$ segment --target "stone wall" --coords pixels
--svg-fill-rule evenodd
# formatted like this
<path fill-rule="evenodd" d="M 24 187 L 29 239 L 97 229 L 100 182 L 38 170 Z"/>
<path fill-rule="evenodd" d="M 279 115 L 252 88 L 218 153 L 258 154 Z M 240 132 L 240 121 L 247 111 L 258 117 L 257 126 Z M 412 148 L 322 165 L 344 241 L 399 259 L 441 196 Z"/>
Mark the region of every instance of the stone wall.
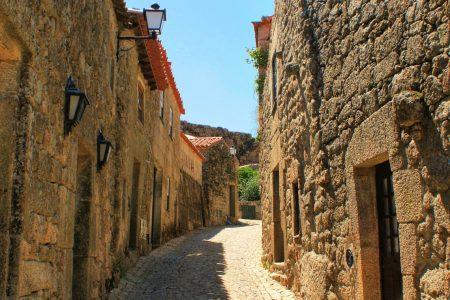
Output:
<path fill-rule="evenodd" d="M 177 198 L 179 202 L 177 209 L 178 209 L 177 232 L 181 234 L 202 227 L 204 223 L 203 218 L 203 202 L 202 185 L 188 174 L 183 171 L 182 170 L 180 184 L 178 190 Z"/>
<path fill-rule="evenodd" d="M 259 220 L 263 219 L 262 218 L 262 210 L 261 201 L 239 201 L 240 217 L 240 218 L 245 219 L 246 219 L 244 212 L 244 210 L 249 208 L 254 209 L 255 214 L 254 219 Z"/>
<path fill-rule="evenodd" d="M 177 232 L 182 233 L 196 229 L 204 225 L 203 203 L 203 194 L 202 181 L 203 183 L 202 170 L 204 157 L 200 152 L 189 140 L 182 132 L 181 134 L 181 157 L 180 161 L 181 175 L 177 196 L 178 202 L 177 210 L 178 214 L 177 225 Z"/>
<path fill-rule="evenodd" d="M 239 217 L 238 191 L 237 187 L 238 183 L 237 174 L 239 163 L 236 157 L 230 155 L 228 144 L 222 141 L 211 146 L 207 149 L 203 151 L 205 157 L 205 161 L 203 165 L 203 182 L 204 208 L 205 222 L 207 226 L 216 226 L 225 225 L 228 219 L 232 222 L 236 222 Z"/>
<path fill-rule="evenodd" d="M 42 1 L 19 4 L 15 1 L 2 0 L 0 7 L 0 173 L 0 225 L 0 298 L 52 298 L 71 299 L 102 298 L 137 257 L 146 253 L 154 246 L 164 242 L 176 235 L 176 199 L 180 176 L 180 104 L 171 85 L 166 83 L 164 92 L 165 114 L 159 119 L 159 102 L 161 91 L 155 90 L 154 83 L 147 81 L 150 73 L 143 71 L 139 58 L 142 45 L 124 41 L 119 44 L 122 49 L 133 48 L 116 56 L 118 31 L 132 35 L 135 31 L 127 30 L 121 21 L 127 16 L 123 1 Z M 77 87 L 86 92 L 90 102 L 80 123 L 69 135 L 64 134 L 64 119 L 65 85 L 70 74 L 75 79 Z M 97 170 L 97 137 L 100 130 L 114 147 L 109 160 L 102 170 Z M 143 119 L 138 114 L 138 86 L 143 90 Z M 173 133 L 169 135 L 169 107 L 174 111 Z M 152 226 L 156 216 L 160 216 L 158 226 Z M 159 200 L 160 206 L 154 209 L 155 198 Z"/>
<path fill-rule="evenodd" d="M 449 2 L 440 0 L 428 1 L 292 1 L 278 0 L 273 21 L 269 68 L 261 111 L 262 139 L 260 157 L 263 211 L 263 263 L 268 266 L 303 298 L 358 298 L 377 299 L 381 295 L 378 234 L 375 192 L 375 166 L 388 160 L 393 173 L 393 184 L 399 225 L 401 269 L 404 299 L 449 297 L 449 190 L 449 93 L 450 86 L 449 63 Z M 296 220 L 295 197 L 298 188 L 300 219 Z M 353 254 L 354 264 L 349 266 L 346 253 Z M 274 60 L 277 64 L 277 76 L 272 76 Z M 278 95 L 274 95 L 273 80 L 277 81 Z M 301 222 L 300 232 L 296 233 L 296 222 Z"/>

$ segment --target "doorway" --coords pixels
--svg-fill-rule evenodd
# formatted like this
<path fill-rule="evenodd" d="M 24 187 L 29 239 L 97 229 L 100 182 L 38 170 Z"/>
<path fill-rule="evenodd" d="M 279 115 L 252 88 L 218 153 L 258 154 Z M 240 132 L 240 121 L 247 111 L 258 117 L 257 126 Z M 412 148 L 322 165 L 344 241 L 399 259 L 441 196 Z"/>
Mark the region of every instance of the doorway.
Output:
<path fill-rule="evenodd" d="M 230 218 L 235 218 L 236 213 L 235 208 L 236 203 L 235 199 L 235 195 L 236 189 L 235 191 L 235 186 L 231 185 L 229 187 L 229 194 L 230 192 L 229 199 L 230 197 L 229 202 L 230 207 L 229 208 L 230 214 Z"/>
<path fill-rule="evenodd" d="M 377 204 L 379 231 L 380 270 L 382 290 L 382 298 L 387 300 L 394 299 L 402 299 L 402 279 L 400 259 L 399 228 L 397 217 L 395 200 L 393 188 L 392 172 L 388 161 L 384 163 L 376 166 L 376 186 Z"/>
<path fill-rule="evenodd" d="M 129 238 L 129 249 L 134 250 L 137 248 L 137 237 L 138 215 L 138 208 L 139 186 L 140 170 L 140 166 L 139 162 L 134 162 L 133 167 L 132 187 L 130 203 L 130 215 Z"/>
<path fill-rule="evenodd" d="M 276 262 L 284 262 L 285 258 L 284 257 L 284 233 L 282 227 L 281 218 L 280 195 L 280 181 L 279 170 L 277 169 L 272 172 L 273 197 L 273 229 L 274 227 L 273 234 L 274 260 Z"/>
<path fill-rule="evenodd" d="M 87 299 L 89 294 L 89 282 L 88 278 L 89 264 L 90 236 L 90 216 L 92 192 L 92 160 L 80 145 L 77 163 L 77 173 L 76 194 L 75 203 L 73 251 L 73 265 L 72 288 L 72 299 Z"/>
<path fill-rule="evenodd" d="M 153 195 L 152 218 L 152 230 L 151 239 L 153 248 L 158 247 L 160 244 L 161 218 L 161 213 L 162 179 L 162 175 L 160 171 L 159 173 L 157 168 L 154 168 L 153 175 Z"/>
<path fill-rule="evenodd" d="M 9 22 L 9 17 L 0 12 L 0 271 L 0 299 L 16 295 L 18 286 L 18 278 L 15 274 L 19 274 L 19 258 L 22 230 L 23 211 L 22 188 L 17 175 L 24 176 L 24 164 L 15 162 L 21 157 L 25 157 L 26 146 L 17 144 L 17 137 L 26 132 L 26 122 L 22 122 L 22 118 L 26 117 L 20 106 L 25 102 L 22 92 L 22 85 L 21 75 L 27 62 L 23 61 L 22 46 L 15 38 L 19 36 L 11 29 L 15 26 Z"/>

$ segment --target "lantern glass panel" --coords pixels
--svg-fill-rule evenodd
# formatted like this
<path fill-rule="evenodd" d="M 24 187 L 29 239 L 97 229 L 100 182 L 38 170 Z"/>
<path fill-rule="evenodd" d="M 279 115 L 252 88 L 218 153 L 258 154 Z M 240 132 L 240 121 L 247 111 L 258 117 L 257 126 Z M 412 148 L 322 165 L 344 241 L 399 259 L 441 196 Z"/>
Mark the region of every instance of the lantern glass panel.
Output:
<path fill-rule="evenodd" d="M 111 146 L 112 145 L 108 144 L 107 145 L 104 161 L 106 163 L 108 161 L 111 150 Z"/>
<path fill-rule="evenodd" d="M 107 144 L 103 142 L 100 145 L 100 162 L 103 163 L 105 162 L 107 148 Z"/>
<path fill-rule="evenodd" d="M 75 122 L 80 122 L 83 115 L 87 105 L 87 102 L 85 98 L 83 97 L 81 97 L 81 98 L 78 110 L 77 110 Z"/>
<path fill-rule="evenodd" d="M 69 96 L 69 112 L 68 119 L 70 120 L 74 120 L 76 116 L 76 114 L 80 99 L 81 98 L 80 95 L 74 94 L 73 94 Z"/>
<path fill-rule="evenodd" d="M 146 10 L 146 17 L 149 31 L 156 31 L 160 32 L 162 27 L 162 23 L 164 19 L 164 11 L 162 10 Z"/>

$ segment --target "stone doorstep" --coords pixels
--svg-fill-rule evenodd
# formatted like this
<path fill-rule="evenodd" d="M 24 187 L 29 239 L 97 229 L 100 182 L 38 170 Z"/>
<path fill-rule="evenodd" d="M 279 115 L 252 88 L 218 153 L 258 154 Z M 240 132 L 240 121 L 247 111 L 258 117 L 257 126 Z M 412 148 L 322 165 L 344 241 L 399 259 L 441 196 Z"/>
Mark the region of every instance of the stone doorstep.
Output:
<path fill-rule="evenodd" d="M 283 286 L 288 287 L 288 279 L 286 275 L 285 276 L 286 268 L 287 267 L 285 262 L 274 262 L 269 269 L 270 274 L 269 275 L 272 279 L 278 282 L 283 285 Z"/>
<path fill-rule="evenodd" d="M 288 286 L 288 279 L 286 275 L 278 273 L 279 272 L 274 272 L 269 274 L 270 278 L 278 282 L 282 285 L 286 287 Z"/>

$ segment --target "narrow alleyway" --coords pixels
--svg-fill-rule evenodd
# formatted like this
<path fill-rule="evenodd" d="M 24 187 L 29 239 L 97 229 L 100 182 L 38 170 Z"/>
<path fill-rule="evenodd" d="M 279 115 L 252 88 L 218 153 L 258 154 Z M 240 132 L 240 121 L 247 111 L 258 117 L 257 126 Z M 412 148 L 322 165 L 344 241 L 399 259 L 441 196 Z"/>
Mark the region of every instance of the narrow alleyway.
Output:
<path fill-rule="evenodd" d="M 294 299 L 294 294 L 270 278 L 268 272 L 262 268 L 260 261 L 261 251 L 261 222 L 253 221 L 245 225 L 203 229 L 171 241 L 164 246 L 152 252 L 150 256 L 142 257 L 135 268 L 129 271 L 125 278 L 121 282 L 119 288 L 111 292 L 110 299 L 253 299 Z"/>

